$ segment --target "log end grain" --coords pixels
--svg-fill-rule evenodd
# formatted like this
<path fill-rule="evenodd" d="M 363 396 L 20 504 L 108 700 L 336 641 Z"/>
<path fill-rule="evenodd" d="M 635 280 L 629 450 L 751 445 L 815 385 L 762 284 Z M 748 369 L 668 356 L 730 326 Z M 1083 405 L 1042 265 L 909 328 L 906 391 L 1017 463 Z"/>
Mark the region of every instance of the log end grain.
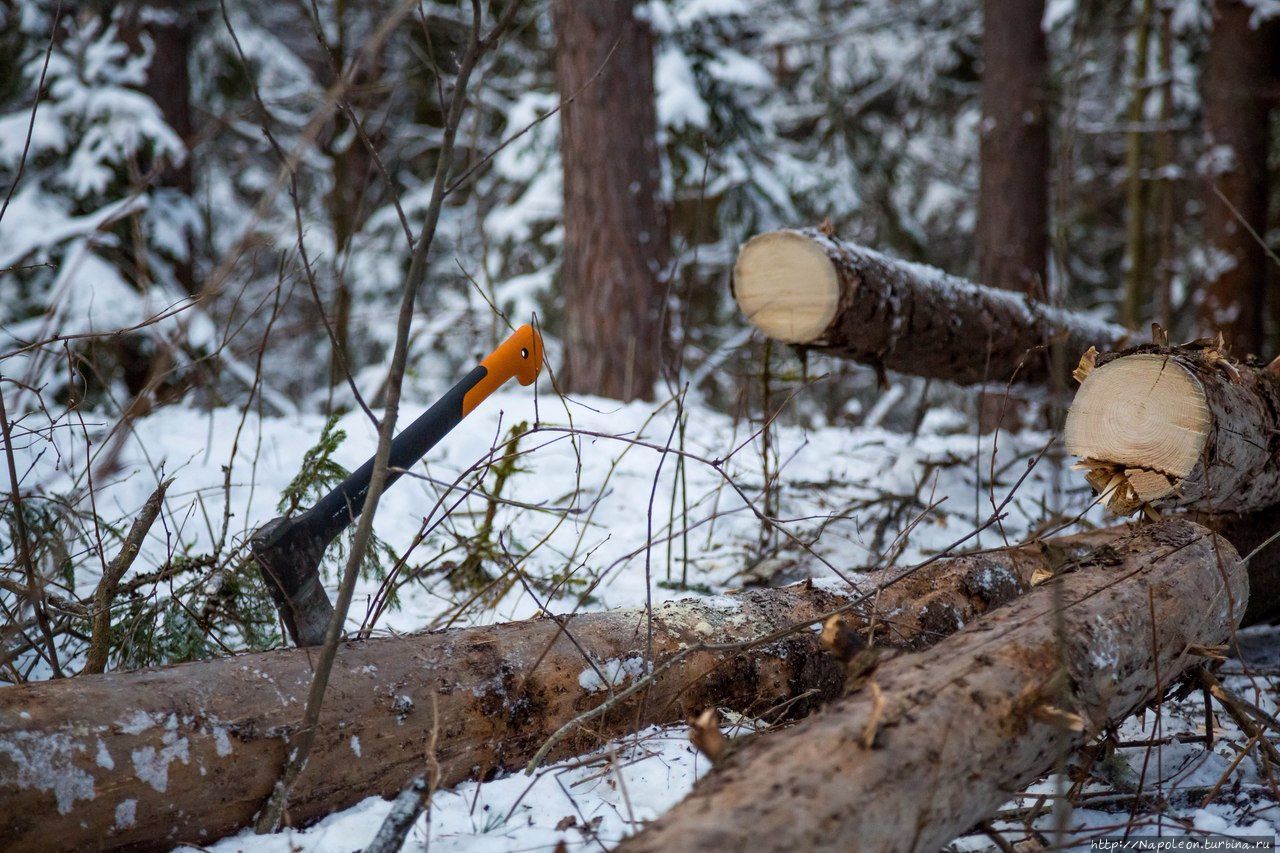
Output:
<path fill-rule="evenodd" d="M 1082 460 L 1080 465 L 1108 508 L 1119 514 L 1129 514 L 1145 504 L 1173 495 L 1194 470 L 1204 450 L 1212 422 L 1205 392 L 1197 377 L 1177 361 L 1161 354 L 1142 353 L 1114 359 L 1090 372 L 1079 389 L 1067 416 L 1065 438 L 1068 451 Z"/>
<path fill-rule="evenodd" d="M 802 233 L 794 231 L 776 231 L 757 235 L 741 247 L 734 270 L 734 295 L 745 317 L 768 337 L 790 343 L 810 343 L 820 338 L 837 315 L 840 292 L 840 283 L 836 267 L 818 242 Z"/>

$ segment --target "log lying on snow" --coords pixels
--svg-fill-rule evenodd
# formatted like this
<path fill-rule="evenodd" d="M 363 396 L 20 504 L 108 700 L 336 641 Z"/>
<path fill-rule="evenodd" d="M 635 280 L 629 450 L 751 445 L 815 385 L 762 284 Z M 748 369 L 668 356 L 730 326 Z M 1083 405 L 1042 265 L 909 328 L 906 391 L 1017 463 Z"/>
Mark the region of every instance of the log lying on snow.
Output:
<path fill-rule="evenodd" d="M 1105 550 L 1107 558 L 1056 579 L 990 614 L 926 652 L 890 660 L 873 673 L 868 686 L 793 727 L 754 738 L 736 750 L 677 807 L 619 849 L 626 851 L 727 850 L 936 850 L 992 813 L 1015 792 L 1053 768 L 1057 760 L 1108 722 L 1118 720 L 1154 700 L 1197 660 L 1188 647 L 1225 643 L 1242 613 L 1247 591 L 1245 568 L 1229 544 L 1190 522 L 1176 520 L 1149 526 Z M 1062 600 L 1065 644 L 1055 640 L 1055 605 Z M 1061 660 L 1068 676 L 1066 697 L 1054 682 Z M 1084 732 L 1068 728 L 1072 713 L 1083 719 Z"/>
<path fill-rule="evenodd" d="M 843 243 L 814 230 L 785 230 L 756 235 L 741 248 L 734 270 L 732 290 L 745 317 L 768 337 L 884 368 L 963 384 L 1019 382 L 1047 384 L 1050 376 L 1049 344 L 1061 344 L 1070 364 L 1091 346 L 1114 349 L 1125 345 L 1128 333 L 1122 328 L 1037 303 L 1020 294 L 980 286 L 923 265 L 893 259 L 863 247 Z"/>
<path fill-rule="evenodd" d="M 0 837 L 28 851 L 126 846 L 160 847 L 172 841 L 208 841 L 245 826 L 264 800 L 283 762 L 287 736 L 300 720 L 311 676 L 311 651 L 299 648 L 129 673 L 90 676 L 0 689 Z M 523 765 L 557 728 L 608 698 L 607 680 L 624 685 L 642 671 L 648 631 L 643 610 L 629 609 L 566 618 L 569 636 L 553 618 L 345 644 L 335 665 L 312 758 L 293 793 L 289 818 L 297 826 L 374 794 L 393 795 L 424 769 L 433 728 L 437 735 L 443 785 Z M 839 692 L 843 675 L 807 629 L 770 645 L 730 653 L 696 652 L 654 680 L 653 686 L 559 743 L 551 758 L 586 752 L 605 740 L 649 724 L 678 722 L 711 705 L 758 716 L 778 707 L 798 716 Z M 881 591 L 874 616 L 880 643 L 920 649 L 1025 590 L 1036 570 L 1054 571 L 1071 557 L 1122 535 L 1112 529 L 994 553 L 941 559 Z M 745 641 L 808 620 L 849 601 L 848 595 L 808 584 L 663 604 L 654 610 L 653 650 L 659 663 L 691 644 Z"/>
<path fill-rule="evenodd" d="M 1280 503 L 1280 376 L 1267 370 L 1230 363 L 1214 349 L 1150 347 L 1100 357 L 1084 379 L 1070 408 L 1064 433 L 1068 451 L 1081 458 L 1088 479 L 1113 511 L 1125 515 L 1148 503 L 1193 508 L 1216 513 L 1246 513 Z"/>

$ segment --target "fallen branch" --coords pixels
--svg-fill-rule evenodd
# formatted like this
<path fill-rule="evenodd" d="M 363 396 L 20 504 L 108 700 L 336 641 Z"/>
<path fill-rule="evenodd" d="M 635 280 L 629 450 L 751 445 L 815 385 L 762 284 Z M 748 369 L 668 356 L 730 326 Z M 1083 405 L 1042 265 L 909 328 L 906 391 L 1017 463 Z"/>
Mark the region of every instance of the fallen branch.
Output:
<path fill-rule="evenodd" d="M 839 692 L 844 674 L 805 626 L 862 596 L 812 584 L 662 604 L 653 611 L 653 679 L 619 700 L 645 674 L 646 614 L 632 609 L 343 644 L 337 658 L 311 761 L 291 794 L 288 818 L 298 826 L 375 794 L 393 796 L 427 769 L 426 753 L 434 753 L 441 787 L 523 765 L 544 745 L 552 759 L 581 753 L 642 726 L 683 721 L 692 712 L 716 705 L 766 719 L 801 716 Z M 0 836 L 26 851 L 211 840 L 246 825 L 271 789 L 309 687 L 314 650 L 293 649 L 136 672 L 79 677 L 72 682 L 35 683 L 0 689 Z M 1028 588 L 1033 573 L 1060 571 L 1072 555 L 1119 536 L 1113 530 L 1004 551 L 936 560 L 913 573 L 901 572 L 849 616 L 870 630 L 875 644 L 920 649 Z M 589 727 L 570 723 L 595 708 L 599 710 Z M 773 632 L 780 639 L 752 645 Z"/>
<path fill-rule="evenodd" d="M 1038 303 L 1018 294 L 977 285 L 926 266 L 894 259 L 811 230 L 771 232 L 754 237 L 741 248 L 734 271 L 733 287 L 736 300 L 747 319 L 768 337 L 882 368 L 964 384 L 992 383 L 1051 384 L 1050 344 L 1061 344 L 1071 365 L 1090 346 L 1117 348 L 1125 345 L 1128 333 L 1122 328 Z"/>
<path fill-rule="evenodd" d="M 132 525 L 116 557 L 106 566 L 93 595 L 93 612 L 91 635 L 84 673 L 104 673 L 110 647 L 110 629 L 111 605 L 116 595 L 119 583 L 133 563 L 150 528 L 159 514 L 167 488 L 173 482 L 171 477 L 160 483 L 146 502 L 141 512 Z"/>
<path fill-rule="evenodd" d="M 1143 346 L 1127 352 L 1099 357 L 1095 368 L 1088 370 L 1071 406 L 1064 431 L 1067 450 L 1081 459 L 1087 478 L 1114 512 L 1127 515 L 1147 504 L 1192 508 L 1215 513 L 1245 513 L 1280 504 L 1280 376 L 1267 370 L 1230 362 L 1215 348 Z"/>
<path fill-rule="evenodd" d="M 869 675 L 882 702 L 870 749 L 863 747 L 877 692 L 863 689 L 790 728 L 760 735 L 737 747 L 680 805 L 617 849 L 627 851 L 716 850 L 936 850 L 995 813 L 999 806 L 1105 727 L 1155 700 L 1199 659 L 1187 647 L 1217 645 L 1228 640 L 1243 611 L 1248 588 L 1244 566 L 1229 544 L 1193 523 L 1177 520 L 1150 525 L 1104 550 L 1102 555 L 985 617 L 926 652 L 893 658 Z"/>

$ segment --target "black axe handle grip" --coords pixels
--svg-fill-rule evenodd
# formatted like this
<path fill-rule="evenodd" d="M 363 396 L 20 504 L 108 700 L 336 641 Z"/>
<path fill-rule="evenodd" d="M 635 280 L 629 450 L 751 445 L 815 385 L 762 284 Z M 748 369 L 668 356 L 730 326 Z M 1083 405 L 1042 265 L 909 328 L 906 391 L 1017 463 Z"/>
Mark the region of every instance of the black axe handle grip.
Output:
<path fill-rule="evenodd" d="M 304 646 L 322 644 L 333 610 L 319 577 L 319 564 L 328 545 L 361 514 L 367 497 L 374 464 L 372 457 L 302 515 L 275 519 L 261 526 L 251 537 L 251 551 L 294 644 Z M 542 361 L 542 342 L 536 330 L 524 325 L 418 418 L 392 440 L 386 484 L 387 488 L 432 448 L 479 403 L 508 380 L 515 377 L 526 386 L 535 380 Z"/>

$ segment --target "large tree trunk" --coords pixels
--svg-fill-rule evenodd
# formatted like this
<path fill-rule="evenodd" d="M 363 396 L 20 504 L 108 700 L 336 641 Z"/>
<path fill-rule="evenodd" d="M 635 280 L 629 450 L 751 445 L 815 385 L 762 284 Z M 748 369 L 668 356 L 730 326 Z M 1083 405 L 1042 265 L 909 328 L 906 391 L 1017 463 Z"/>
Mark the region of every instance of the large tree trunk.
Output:
<path fill-rule="evenodd" d="M 662 309 L 670 253 L 666 219 L 659 195 L 660 163 L 656 137 L 653 38 L 649 24 L 637 15 L 637 0 L 603 2 L 555 1 L 553 14 L 556 37 L 556 71 L 561 97 L 567 101 L 561 111 L 561 143 L 564 189 L 564 258 L 562 272 L 564 300 L 564 380 L 568 391 L 628 400 L 652 398 L 664 355 Z"/>
<path fill-rule="evenodd" d="M 990 286 L 1044 296 L 1047 282 L 1049 134 L 1046 105 L 1047 51 L 1043 28 L 1044 0 L 984 0 L 983 9 L 980 181 L 978 202 L 977 245 L 981 281 Z"/>
<path fill-rule="evenodd" d="M 190 61 L 198 12 L 178 0 L 139 0 L 128 7 L 122 21 L 122 38 L 139 50 L 144 33 L 150 40 L 153 52 L 142 91 L 156 102 L 166 123 L 190 150 L 195 137 L 191 96 Z M 194 175 L 192 158 L 189 153 L 181 164 L 167 166 L 155 183 L 190 197 L 194 190 Z M 189 292 L 194 293 L 196 286 L 192 255 L 195 247 L 188 232 L 185 257 L 174 260 L 174 270 L 180 284 Z"/>
<path fill-rule="evenodd" d="M 1113 511 L 1126 515 L 1149 503 L 1193 508 L 1214 513 L 1247 513 L 1280 504 L 1280 376 L 1268 370 L 1228 362 L 1215 350 L 1147 346 L 1124 353 L 1100 357 L 1076 394 L 1067 418 L 1064 441 L 1069 452 L 1081 458 L 1088 479 Z"/>
<path fill-rule="evenodd" d="M 619 849 L 625 851 L 740 850 L 937 850 L 980 821 L 1107 725 L 1158 699 L 1198 658 L 1188 649 L 1227 642 L 1242 613 L 1248 589 L 1244 566 L 1230 545 L 1190 522 L 1172 521 L 1149 526 L 1109 549 L 1106 557 L 1041 587 L 1007 607 L 1000 608 L 929 651 L 891 660 L 870 674 L 868 686 L 793 727 L 754 738 L 735 750 L 677 807 Z M 1083 731 L 1070 729 L 1071 714 L 1083 720 Z"/>
<path fill-rule="evenodd" d="M 1260 237 L 1268 231 L 1268 84 L 1272 79 L 1272 52 L 1280 48 L 1274 21 L 1256 28 L 1251 25 L 1252 5 L 1238 0 L 1214 0 L 1213 23 L 1205 63 L 1203 90 L 1206 128 L 1208 135 L 1205 236 L 1209 251 L 1207 279 L 1199 313 L 1199 326 L 1207 333 L 1222 331 L 1233 351 L 1239 355 L 1262 354 L 1265 348 L 1263 324 L 1267 259 Z"/>
<path fill-rule="evenodd" d="M 897 260 L 862 247 L 838 241 L 815 230 L 787 231 L 760 234 L 742 246 L 734 271 L 734 295 L 745 316 L 767 336 L 878 367 L 964 384 L 1017 382 L 1050 384 L 1052 367 L 1050 344 L 1060 344 L 1074 359 L 1091 346 L 1112 348 L 1125 345 L 1125 329 L 1043 305 L 1019 295 L 971 283 L 926 266 Z"/>
<path fill-rule="evenodd" d="M 1250 594 L 1242 622 L 1246 626 L 1280 621 L 1280 545 L 1273 543 L 1267 544 L 1270 537 L 1280 530 L 1280 503 L 1256 512 L 1215 514 L 1191 511 L 1188 517 L 1214 531 L 1231 543 L 1240 555 L 1245 556 L 1266 545 L 1251 558 L 1248 564 Z"/>
<path fill-rule="evenodd" d="M 267 796 L 283 761 L 288 736 L 297 725 L 311 678 L 310 649 L 263 653 L 158 669 L 30 684 L 0 690 L 0 838 L 31 851 L 126 846 L 161 847 L 179 840 L 205 842 L 245 826 Z M 609 680 L 623 687 L 644 670 L 649 624 L 640 609 L 551 619 L 345 644 L 338 653 L 313 754 L 291 797 L 290 820 L 301 825 L 375 794 L 394 795 L 426 767 L 425 749 L 435 736 L 443 786 L 525 764 L 556 729 L 610 697 Z M 768 644 L 731 651 L 696 651 L 656 677 L 653 684 L 557 744 L 550 758 L 576 754 L 644 725 L 676 723 L 708 706 L 728 707 L 755 717 L 799 716 L 838 693 L 843 675 L 809 629 Z M 897 572 L 876 598 L 851 612 L 855 628 L 874 624 L 877 644 L 914 649 L 925 647 L 1029 588 L 1033 573 L 1057 571 L 1072 558 L 1123 536 L 1118 528 L 998 552 L 942 559 L 921 568 Z M 747 590 L 724 599 L 675 601 L 655 608 L 651 651 L 659 666 L 689 645 L 745 641 L 812 620 L 850 602 L 850 594 L 805 584 L 779 589 Z"/>
<path fill-rule="evenodd" d="M 1147 318 L 1149 257 L 1153 254 L 1148 251 L 1147 212 L 1151 195 L 1144 173 L 1144 143 L 1147 130 L 1142 126 L 1150 83 L 1148 77 L 1151 22 L 1154 11 L 1154 0 L 1140 0 L 1138 17 L 1134 29 L 1134 55 L 1126 137 L 1126 204 L 1125 288 L 1121 309 L 1121 322 L 1129 329 L 1140 329 Z"/>

